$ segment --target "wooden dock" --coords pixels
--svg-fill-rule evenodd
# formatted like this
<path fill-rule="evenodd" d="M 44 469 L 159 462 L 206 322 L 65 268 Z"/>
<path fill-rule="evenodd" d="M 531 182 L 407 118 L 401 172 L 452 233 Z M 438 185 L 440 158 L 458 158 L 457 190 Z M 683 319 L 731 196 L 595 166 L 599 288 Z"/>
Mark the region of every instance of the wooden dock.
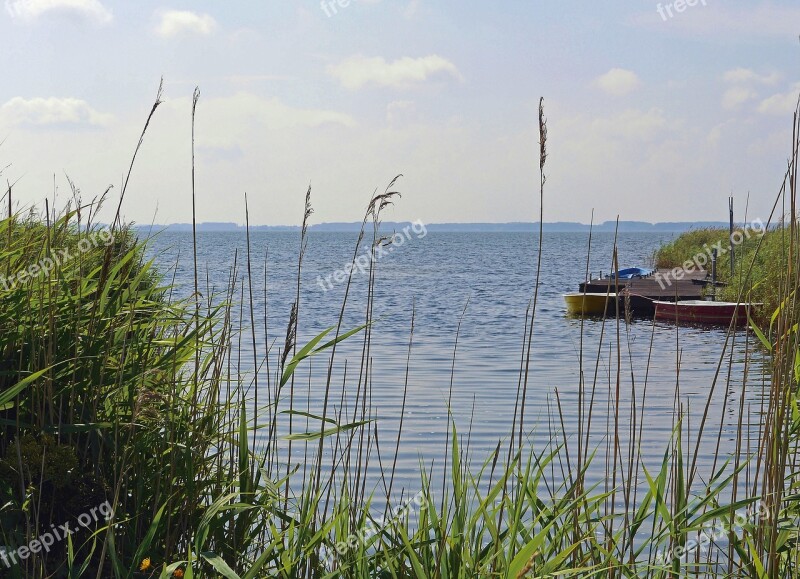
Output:
<path fill-rule="evenodd" d="M 653 300 L 665 301 L 692 300 L 702 299 L 703 285 L 702 281 L 707 280 L 707 271 L 699 270 L 685 275 L 679 281 L 672 276 L 672 270 L 662 269 L 650 276 L 630 280 L 610 278 L 603 278 L 593 279 L 580 284 L 578 291 L 588 293 L 615 293 L 619 295 L 621 312 L 625 306 L 625 299 L 629 300 L 630 313 L 635 316 L 652 316 L 654 312 Z"/>

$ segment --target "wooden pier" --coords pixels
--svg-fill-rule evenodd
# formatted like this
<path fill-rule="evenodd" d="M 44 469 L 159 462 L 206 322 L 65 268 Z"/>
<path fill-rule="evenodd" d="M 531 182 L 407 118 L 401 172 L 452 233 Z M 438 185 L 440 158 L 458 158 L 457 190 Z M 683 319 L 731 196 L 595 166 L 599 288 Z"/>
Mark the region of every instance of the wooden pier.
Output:
<path fill-rule="evenodd" d="M 631 314 L 635 316 L 652 316 L 654 312 L 653 300 L 666 301 L 691 300 L 702 299 L 704 283 L 707 279 L 707 272 L 703 270 L 687 273 L 679 280 L 672 275 L 672 270 L 662 269 L 647 277 L 631 279 L 599 278 L 590 280 L 580 284 L 578 291 L 588 293 L 610 293 L 619 295 L 620 312 L 624 311 L 626 299 L 628 302 Z"/>

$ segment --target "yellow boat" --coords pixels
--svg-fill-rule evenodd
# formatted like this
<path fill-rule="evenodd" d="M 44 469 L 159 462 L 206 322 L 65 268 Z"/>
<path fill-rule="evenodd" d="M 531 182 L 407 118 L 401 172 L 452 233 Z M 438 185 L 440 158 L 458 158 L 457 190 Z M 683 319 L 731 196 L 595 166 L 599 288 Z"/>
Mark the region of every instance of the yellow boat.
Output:
<path fill-rule="evenodd" d="M 613 304 L 617 297 L 616 293 L 572 293 L 563 295 L 567 306 L 567 313 L 575 315 L 605 315 L 608 304 Z"/>

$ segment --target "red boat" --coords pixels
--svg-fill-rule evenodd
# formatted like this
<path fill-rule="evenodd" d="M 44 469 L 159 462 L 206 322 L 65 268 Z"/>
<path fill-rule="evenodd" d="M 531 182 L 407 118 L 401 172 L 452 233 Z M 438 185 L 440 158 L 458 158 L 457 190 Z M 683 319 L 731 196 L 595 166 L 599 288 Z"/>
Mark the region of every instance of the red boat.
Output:
<path fill-rule="evenodd" d="M 757 304 L 726 302 L 716 302 L 700 300 L 685 300 L 676 302 L 654 301 L 655 311 L 655 318 L 659 320 L 678 322 L 686 324 L 708 324 L 728 326 L 735 319 L 736 326 L 746 326 L 748 322 L 748 310 L 762 304 Z"/>

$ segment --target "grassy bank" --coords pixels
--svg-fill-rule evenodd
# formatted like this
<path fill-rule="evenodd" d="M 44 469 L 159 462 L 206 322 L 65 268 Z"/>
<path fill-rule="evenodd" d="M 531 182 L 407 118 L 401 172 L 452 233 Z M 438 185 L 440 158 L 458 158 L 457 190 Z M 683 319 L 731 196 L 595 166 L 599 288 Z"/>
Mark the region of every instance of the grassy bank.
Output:
<path fill-rule="evenodd" d="M 703 266 L 711 274 L 710 252 L 712 248 L 721 249 L 717 264 L 717 279 L 726 285 L 717 289 L 716 294 L 719 299 L 727 301 L 747 301 L 765 304 L 758 316 L 759 321 L 769 323 L 769 319 L 785 297 L 787 286 L 787 264 L 792 236 L 791 228 L 784 226 L 775 226 L 768 229 L 764 226 L 735 228 L 735 240 L 743 240 L 733 245 L 735 261 L 733 275 L 731 275 L 730 246 L 730 235 L 727 229 L 704 228 L 686 232 L 660 248 L 656 254 L 656 266 L 660 268 L 682 268 L 691 261 L 692 267 Z"/>
<path fill-rule="evenodd" d="M 0 576 L 33 578 L 64 577 L 396 578 L 646 577 L 795 577 L 798 571 L 798 435 L 797 312 L 793 298 L 778 313 L 770 339 L 772 380 L 762 424 L 748 435 L 740 431 L 735 456 L 720 456 L 710 473 L 697 468 L 700 440 L 721 444 L 723 419 L 706 412 L 701 424 L 688 424 L 678 389 L 673 416 L 675 434 L 658 468 L 646 470 L 640 451 L 647 433 L 639 412 L 646 403 L 647 376 L 602 375 L 596 370 L 612 350 L 620 360 L 629 337 L 624 319 L 605 320 L 606 342 L 582 345 L 578 371 L 564 377 L 564 387 L 579 391 L 577 437 L 567 437 L 557 391 L 549 426 L 552 443 L 543 449 L 532 449 L 528 437 L 534 426 L 526 406 L 538 293 L 526 315 L 515 414 L 493 454 L 471 457 L 468 436 L 453 429 L 441 457 L 425 457 L 445 467 L 435 472 L 421 468 L 418 487 L 412 491 L 395 485 L 399 437 L 381 440 L 371 407 L 373 308 L 377 260 L 371 260 L 363 324 L 353 329 L 342 327 L 353 277 L 348 278 L 337 324 L 307 344 L 296 343 L 305 313 L 299 281 L 284 333 L 271 349 L 252 330 L 263 323 L 255 314 L 252 280 L 264 266 L 238 254 L 227 284 L 216 294 L 195 264 L 194 292 L 179 300 L 170 280 L 145 259 L 145 246 L 116 221 L 105 230 L 90 223 L 96 204 L 68 208 L 62 215 L 11 215 L 0 222 L 0 270 L 15 283 L 4 286 L 0 309 L 0 458 L 0 541 L 13 565 L 0 564 Z M 397 197 L 395 180 L 366 207 L 361 234 L 354 241 L 353 260 L 364 242 L 378 247 L 381 214 Z M 345 365 L 336 347 L 345 339 L 360 341 L 361 357 L 348 360 L 347 386 L 359 402 L 346 413 L 331 392 Z M 312 385 L 325 395 L 322 409 L 311 412 L 300 384 L 312 356 L 328 371 Z M 783 297 L 790 298 L 800 279 L 796 243 L 786 255 Z M 732 384 L 720 371 L 708 391 L 709 408 Z M 302 272 L 306 226 L 312 214 L 309 190 L 295 271 Z M 238 362 L 244 349 L 264 372 L 250 376 Z M 408 376 L 414 372 L 414 323 L 407 331 Z M 598 486 L 586 483 L 589 466 L 608 475 Z M 544 181 L 546 127 L 541 116 L 541 185 Z M 613 393 L 611 407 L 594 402 L 599 388 Z M 602 441 L 589 438 L 592 422 L 606 424 Z M 621 389 L 631 388 L 631 405 L 622 404 Z M 747 411 L 743 404 L 736 411 L 741 425 Z M 408 381 L 393 386 L 408 396 Z M 709 524 L 725 531 L 710 537 Z M 724 368 L 727 343 L 719 357 Z"/>

